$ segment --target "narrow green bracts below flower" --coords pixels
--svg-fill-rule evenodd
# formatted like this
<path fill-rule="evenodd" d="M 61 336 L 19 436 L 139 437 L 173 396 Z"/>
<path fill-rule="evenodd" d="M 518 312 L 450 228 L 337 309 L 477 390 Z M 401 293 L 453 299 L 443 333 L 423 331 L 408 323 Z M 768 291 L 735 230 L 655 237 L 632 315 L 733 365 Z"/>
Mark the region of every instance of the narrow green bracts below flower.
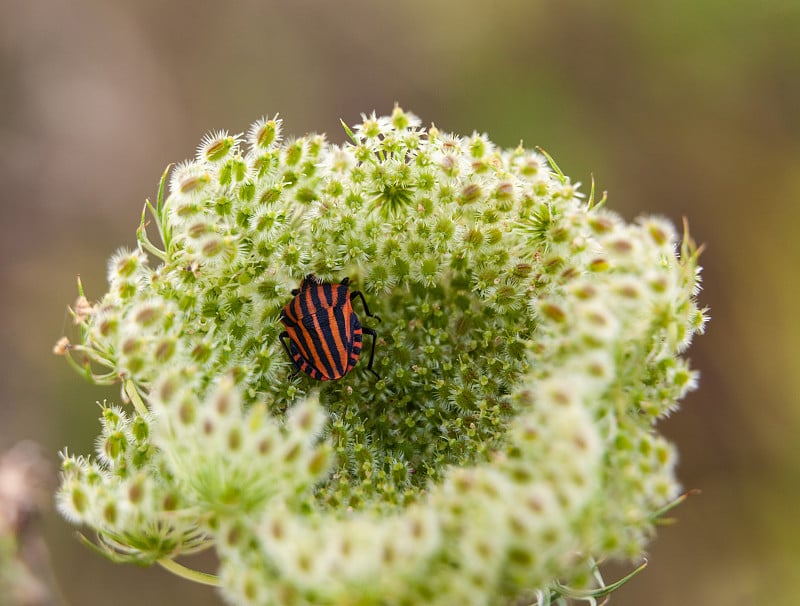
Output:
<path fill-rule="evenodd" d="M 126 406 L 103 405 L 96 458 L 65 455 L 58 504 L 66 518 L 97 533 L 94 547 L 115 560 L 170 565 L 175 556 L 214 547 L 221 562 L 216 581 L 231 604 L 510 604 L 568 595 L 603 595 L 590 591 L 596 560 L 639 557 L 653 530 L 656 515 L 678 496 L 674 448 L 654 427 L 697 382 L 682 353 L 706 320 L 695 300 L 699 282 L 698 252 L 685 233 L 681 246 L 670 222 L 652 216 L 628 225 L 591 195 L 588 201 L 546 154 L 521 148 L 503 151 L 482 135 L 462 137 L 422 128 L 416 116 L 396 108 L 390 117 L 369 116 L 347 132 L 353 143 L 332 145 L 319 134 L 283 141 L 279 118 L 258 120 L 244 136 L 215 131 L 203 139 L 195 158 L 165 172 L 156 202 L 145 204 L 135 249 L 115 253 L 109 264 L 109 292 L 93 305 L 82 294 L 73 311 L 81 339 L 56 346 L 80 371 L 97 383 L 121 382 Z M 322 383 L 296 373 L 281 346 L 279 312 L 308 273 L 330 283 L 349 277 L 379 317 L 374 377 L 363 360 L 341 380 Z"/>

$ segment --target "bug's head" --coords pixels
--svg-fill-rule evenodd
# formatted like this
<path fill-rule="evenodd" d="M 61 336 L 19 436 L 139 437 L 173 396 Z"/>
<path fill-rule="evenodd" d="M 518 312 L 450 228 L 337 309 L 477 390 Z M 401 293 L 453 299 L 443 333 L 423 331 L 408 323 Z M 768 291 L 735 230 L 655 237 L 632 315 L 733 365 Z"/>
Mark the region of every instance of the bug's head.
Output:
<path fill-rule="evenodd" d="M 303 279 L 299 288 L 292 290 L 292 294 L 296 295 L 300 292 L 312 286 L 320 283 L 320 280 L 316 276 L 312 274 L 307 274 Z"/>

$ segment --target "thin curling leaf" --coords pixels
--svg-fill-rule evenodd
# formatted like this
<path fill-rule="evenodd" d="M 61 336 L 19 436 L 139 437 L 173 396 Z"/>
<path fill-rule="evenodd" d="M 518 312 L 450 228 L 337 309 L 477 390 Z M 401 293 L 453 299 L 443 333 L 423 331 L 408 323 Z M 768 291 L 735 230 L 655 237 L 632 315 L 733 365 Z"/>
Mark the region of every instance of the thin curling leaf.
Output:
<path fill-rule="evenodd" d="M 167 177 L 174 164 L 169 164 L 162 174 L 159 185 L 155 207 L 147 198 L 142 211 L 139 228 L 137 230 L 137 239 L 141 247 L 163 261 L 167 262 L 167 255 L 170 248 L 170 237 L 169 226 L 166 221 L 164 198 Z M 164 247 L 164 251 L 158 248 L 149 240 L 147 233 L 147 227 L 149 223 L 146 218 L 147 210 L 155 222 L 160 237 Z"/>
<path fill-rule="evenodd" d="M 651 518 L 656 525 L 668 525 L 674 522 L 674 519 L 663 517 L 669 512 L 682 503 L 691 496 L 698 495 L 701 491 L 697 489 L 692 489 L 682 494 L 667 504 L 659 510 L 651 514 Z"/>
<path fill-rule="evenodd" d="M 147 199 L 142 210 L 139 226 L 137 230 L 137 239 L 141 248 L 160 259 L 166 261 L 166 253 L 152 244 L 147 234 L 147 229 L 148 223 L 146 214 L 149 209 L 155 217 L 155 210 Z"/>
<path fill-rule="evenodd" d="M 594 208 L 598 209 L 603 207 L 607 200 L 608 195 L 607 191 L 603 191 L 601 199 L 595 203 L 595 179 L 593 173 L 591 176 L 591 186 L 589 198 L 587 202 L 587 206 L 589 210 Z"/>
<path fill-rule="evenodd" d="M 625 576 L 610 584 L 606 585 L 597 567 L 593 564 L 593 574 L 599 585 L 596 589 L 579 589 L 566 586 L 560 583 L 555 583 L 553 588 L 548 592 L 537 592 L 536 606 L 543 606 L 554 603 L 561 603 L 566 604 L 566 599 L 584 601 L 595 606 L 598 599 L 606 598 L 630 581 L 648 566 L 648 561 L 646 557 L 641 564 Z"/>
<path fill-rule="evenodd" d="M 122 408 L 104 407 L 94 458 L 65 458 L 58 502 L 67 520 L 86 528 L 99 552 L 117 561 L 157 564 L 192 581 L 215 584 L 231 604 L 514 604 L 536 595 L 541 603 L 564 603 L 567 595 L 593 603 L 620 586 L 604 584 L 594 563 L 613 558 L 637 561 L 663 515 L 680 501 L 675 447 L 658 434 L 658 424 L 696 384 L 697 375 L 682 354 L 705 323 L 705 310 L 698 305 L 700 248 L 658 216 L 627 223 L 607 209 L 592 180 L 588 201 L 547 152 L 495 146 L 486 135 L 459 135 L 421 127 L 419 118 L 397 107 L 387 116 L 364 114 L 361 124 L 341 126 L 352 142 L 336 146 L 317 134 L 284 139 L 279 118 L 257 120 L 241 141 L 222 130 L 204 140 L 196 157 L 163 173 L 155 203 L 147 202 L 136 234 L 138 250 L 120 249 L 109 265 L 109 290 L 95 302 L 82 292 L 73 310 L 79 336 L 57 342 L 54 350 L 93 383 L 120 383 Z M 220 565 L 216 575 L 189 571 L 174 559 L 202 548 L 214 548 Z M 334 367 L 348 372 L 297 373 L 299 360 L 308 368 Z M 146 234 L 154 222 L 164 246 L 156 246 Z M 297 297 L 302 284 L 327 285 Z M 594 575 L 599 586 L 583 590 Z"/>
<path fill-rule="evenodd" d="M 346 133 L 353 143 L 357 145 L 359 142 L 357 138 L 350 127 L 345 123 L 343 119 L 339 119 L 341 124 Z"/>
<path fill-rule="evenodd" d="M 160 236 L 164 245 L 165 251 L 170 251 L 171 236 L 166 219 L 166 207 L 164 199 L 167 177 L 174 164 L 169 164 L 164 171 L 159 182 L 159 186 L 157 196 L 157 202 L 154 214 L 156 218 Z"/>
<path fill-rule="evenodd" d="M 558 165 L 549 153 L 545 151 L 542 147 L 537 146 L 536 149 L 547 159 L 548 163 L 561 183 L 563 184 L 567 182 L 567 178 Z"/>

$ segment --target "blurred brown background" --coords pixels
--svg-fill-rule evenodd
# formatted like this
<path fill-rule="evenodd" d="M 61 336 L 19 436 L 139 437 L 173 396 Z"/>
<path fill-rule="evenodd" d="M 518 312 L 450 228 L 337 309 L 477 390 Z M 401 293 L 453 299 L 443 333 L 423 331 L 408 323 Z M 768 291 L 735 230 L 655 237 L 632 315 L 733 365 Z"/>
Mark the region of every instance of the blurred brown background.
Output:
<path fill-rule="evenodd" d="M 0 293 L 0 450 L 25 437 L 42 443 L 56 466 L 59 448 L 89 453 L 96 430 L 97 399 L 119 395 L 90 387 L 49 351 L 56 339 L 71 328 L 63 309 L 75 299 L 75 275 L 80 273 L 90 299 L 105 292 L 105 259 L 119 246 L 133 246 L 142 202 L 153 195 L 164 166 L 192 155 L 202 135 L 210 129 L 244 130 L 258 116 L 281 112 L 287 133 L 327 132 L 333 141 L 344 141 L 338 118 L 353 123 L 362 111 L 389 112 L 395 101 L 445 130 L 466 134 L 483 130 L 502 146 L 543 145 L 574 179 L 589 183 L 591 171 L 610 196 L 609 205 L 630 219 L 643 212 L 690 219 L 693 236 L 706 244 L 703 303 L 711 307 L 712 322 L 689 354 L 702 373 L 701 386 L 662 427 L 680 445 L 682 483 L 703 490 L 675 511 L 678 523 L 662 530 L 651 546 L 649 568 L 612 598 L 614 604 L 793 604 L 800 558 L 800 396 L 800 242 L 800 1 L 698 0 L 593 2 L 575 0 L 336 2 L 242 0 L 238 2 L 42 0 L 5 0 L 0 7 Z M 174 578 L 161 570 L 112 565 L 78 544 L 67 524 L 51 511 L 42 520 L 57 577 L 72 605 L 135 604 L 221 604 L 214 592 Z"/>

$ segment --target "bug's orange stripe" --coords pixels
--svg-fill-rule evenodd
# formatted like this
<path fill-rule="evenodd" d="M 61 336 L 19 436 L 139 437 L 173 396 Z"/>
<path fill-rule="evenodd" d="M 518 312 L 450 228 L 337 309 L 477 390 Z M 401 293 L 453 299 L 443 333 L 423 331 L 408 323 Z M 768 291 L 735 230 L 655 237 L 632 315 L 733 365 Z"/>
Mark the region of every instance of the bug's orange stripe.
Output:
<path fill-rule="evenodd" d="M 296 317 L 294 317 L 294 308 L 293 310 L 294 299 L 284 306 L 283 312 L 286 318 L 294 322 L 296 321 Z"/>

